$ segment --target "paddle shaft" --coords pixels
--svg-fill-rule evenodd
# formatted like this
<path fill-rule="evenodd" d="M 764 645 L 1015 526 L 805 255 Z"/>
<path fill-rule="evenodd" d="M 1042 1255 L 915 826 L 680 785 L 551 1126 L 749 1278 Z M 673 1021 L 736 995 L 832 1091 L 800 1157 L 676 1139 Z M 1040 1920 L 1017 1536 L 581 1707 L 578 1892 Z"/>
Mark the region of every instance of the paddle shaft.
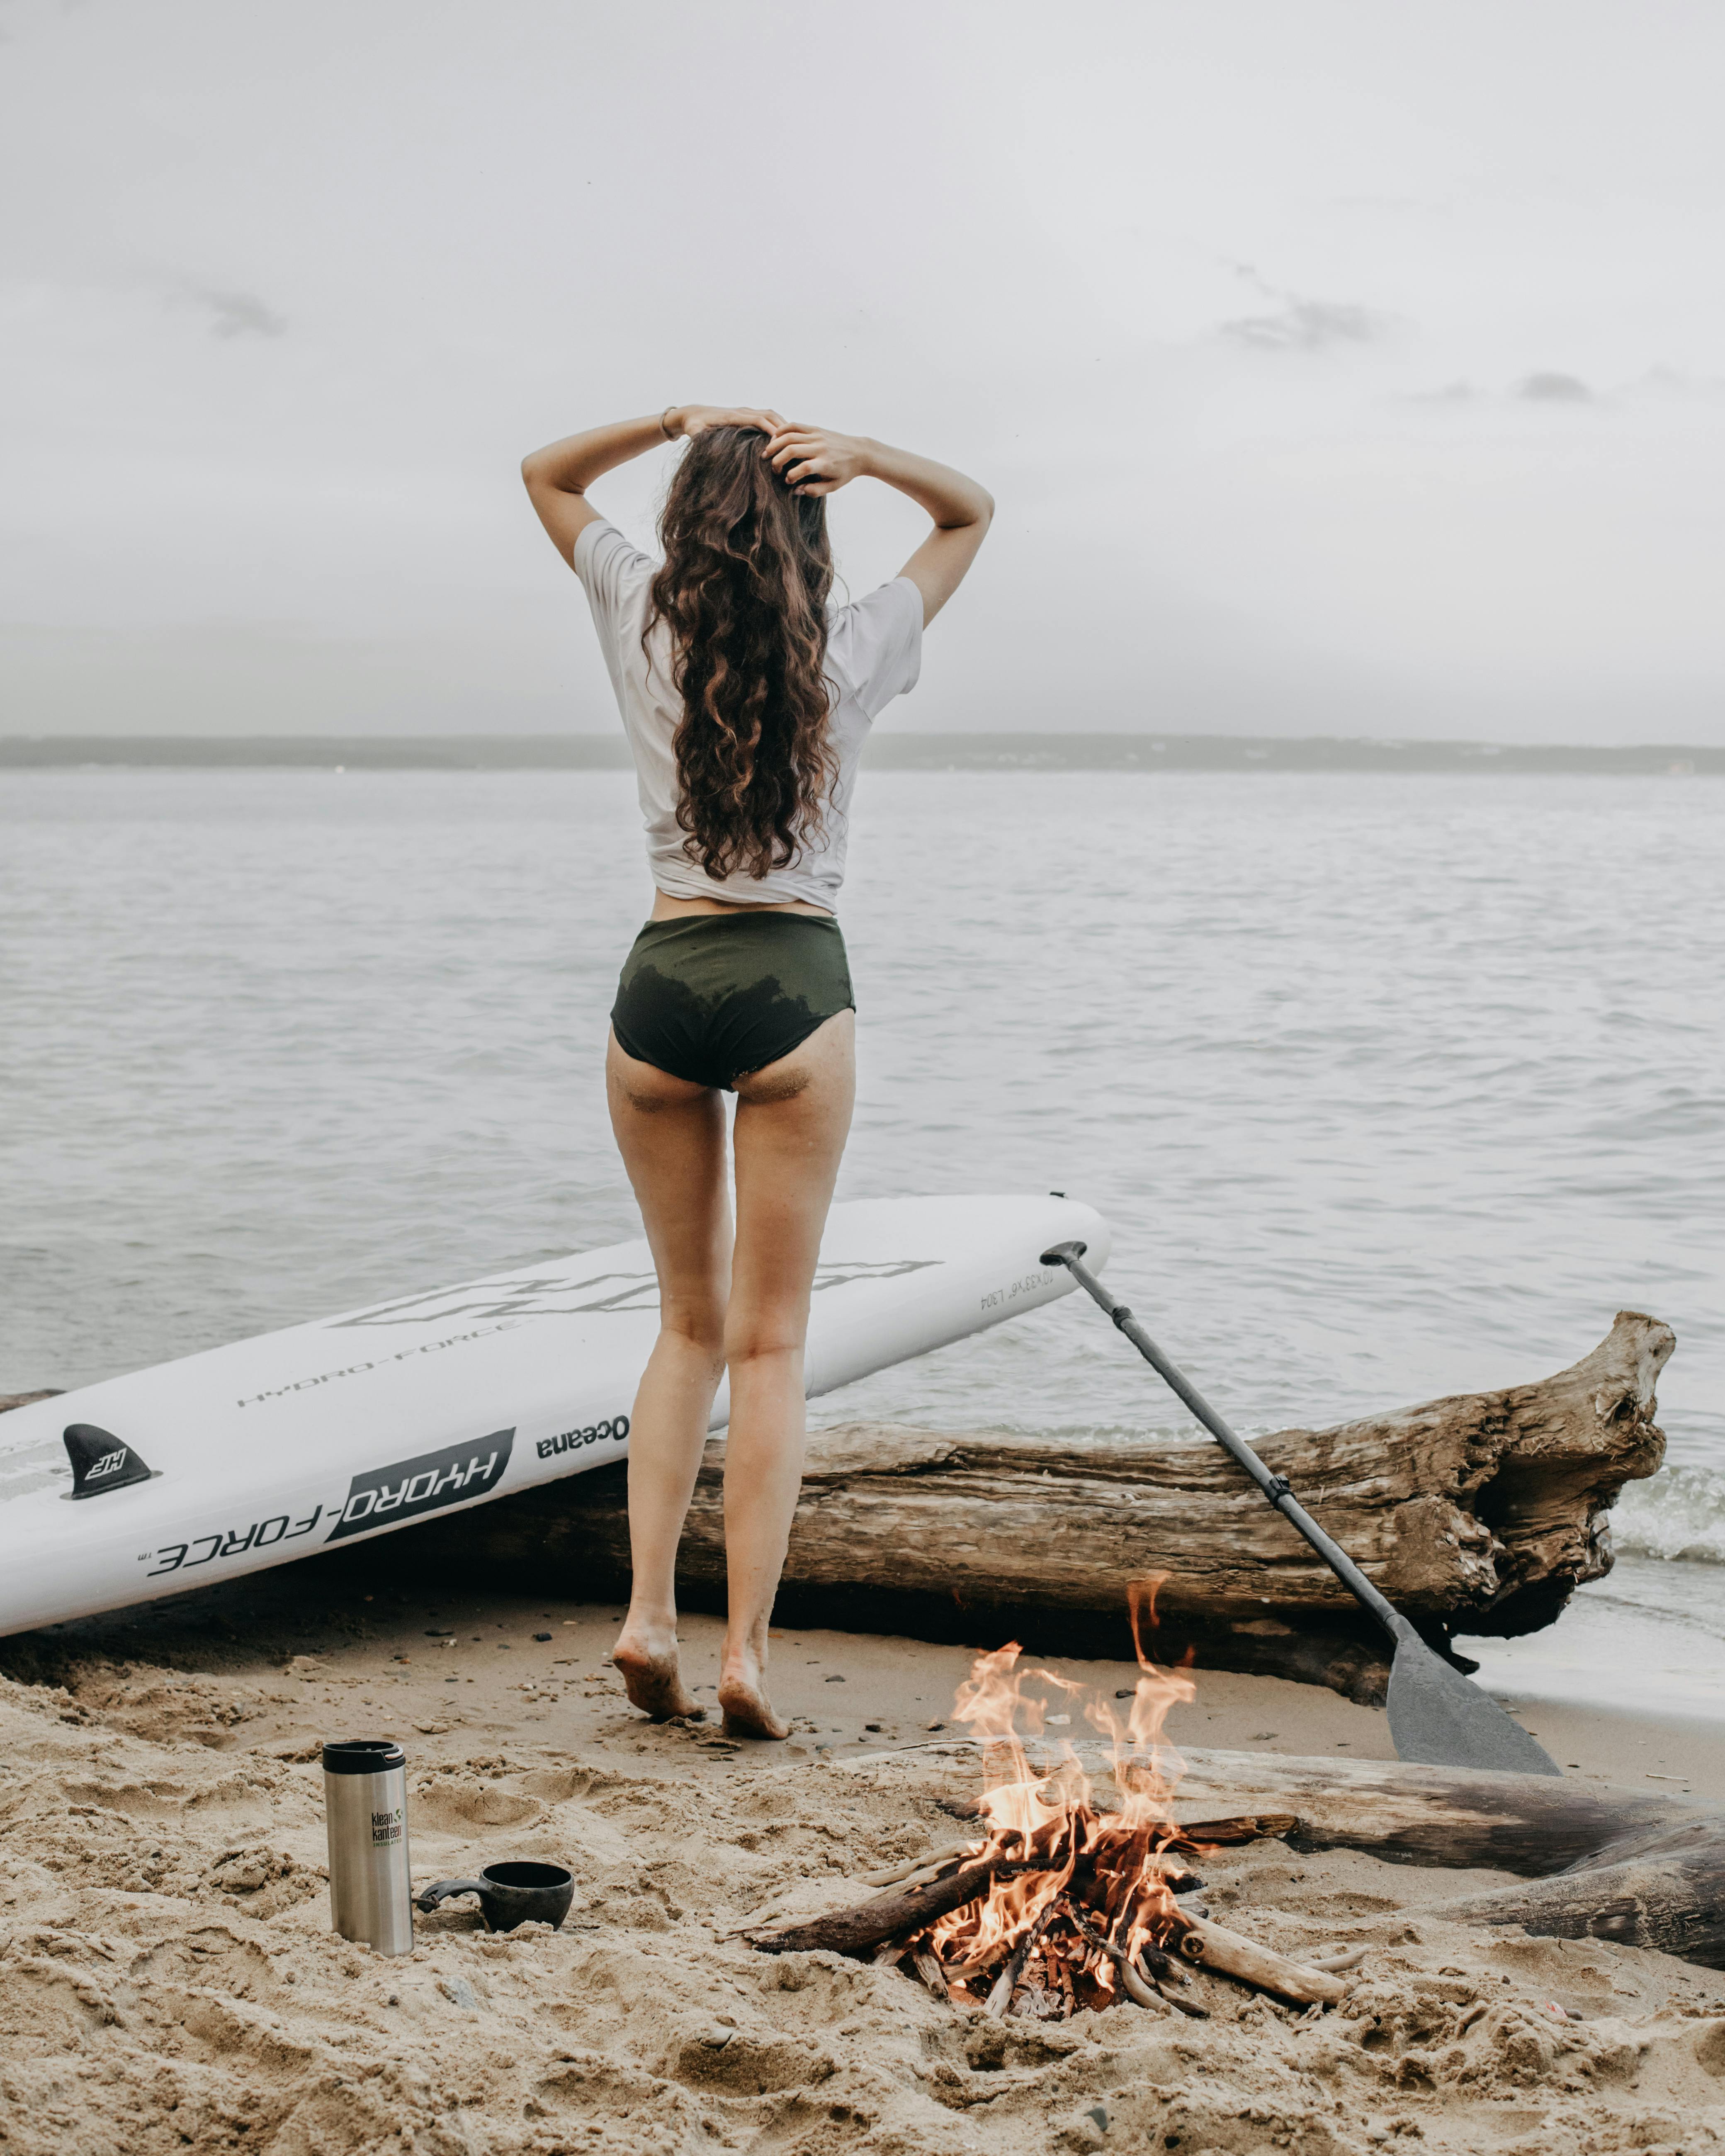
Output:
<path fill-rule="evenodd" d="M 1060 1245 L 1043 1254 L 1043 1262 L 1062 1264 L 1199 1421 L 1399 1645 L 1409 1625 L 1295 1498 L 1286 1477 L 1271 1473 L 1250 1445 L 1236 1434 L 1159 1348 L 1124 1303 L 1117 1303 L 1081 1260 L 1086 1245 L 1076 1242 Z"/>

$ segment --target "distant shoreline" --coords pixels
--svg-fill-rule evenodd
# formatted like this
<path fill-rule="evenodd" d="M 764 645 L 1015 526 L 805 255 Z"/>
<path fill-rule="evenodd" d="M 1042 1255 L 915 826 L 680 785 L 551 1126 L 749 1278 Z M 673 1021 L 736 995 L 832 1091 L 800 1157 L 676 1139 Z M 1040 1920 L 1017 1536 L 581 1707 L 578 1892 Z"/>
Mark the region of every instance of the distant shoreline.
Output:
<path fill-rule="evenodd" d="M 866 750 L 867 765 L 876 770 L 1091 770 L 1574 773 L 1688 777 L 1725 775 L 1725 747 L 1538 745 L 1331 737 L 1278 737 L 1111 732 L 1059 733 L 877 734 Z M 628 747 L 620 735 L 571 733 L 508 736 L 347 737 L 0 736 L 0 769 L 106 767 L 286 768 L 408 771 L 621 770 L 628 767 Z"/>

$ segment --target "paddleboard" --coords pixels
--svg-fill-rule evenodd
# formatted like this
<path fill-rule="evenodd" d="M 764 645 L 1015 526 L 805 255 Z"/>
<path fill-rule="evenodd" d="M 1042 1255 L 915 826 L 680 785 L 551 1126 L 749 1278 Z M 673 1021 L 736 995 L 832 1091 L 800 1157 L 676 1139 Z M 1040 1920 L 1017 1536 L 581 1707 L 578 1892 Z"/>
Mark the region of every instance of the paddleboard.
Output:
<path fill-rule="evenodd" d="M 658 1329 L 657 1286 L 644 1240 L 514 1269 L 441 1291 L 413 1293 L 93 1384 L 0 1415 L 0 1635 L 157 1598 L 283 1563 L 339 1543 L 362 1540 L 626 1456 L 633 1397 Z M 1072 1291 L 1070 1274 L 1037 1262 L 1047 1246 L 1074 1237 L 1087 1243 L 1092 1267 L 1106 1261 L 1111 1231 L 1089 1206 L 1058 1197 L 981 1196 L 858 1200 L 832 1208 L 814 1284 L 805 1368 L 811 1397 L 973 1334 Z M 718 1427 L 728 1413 L 722 1388 L 712 1418 Z"/>

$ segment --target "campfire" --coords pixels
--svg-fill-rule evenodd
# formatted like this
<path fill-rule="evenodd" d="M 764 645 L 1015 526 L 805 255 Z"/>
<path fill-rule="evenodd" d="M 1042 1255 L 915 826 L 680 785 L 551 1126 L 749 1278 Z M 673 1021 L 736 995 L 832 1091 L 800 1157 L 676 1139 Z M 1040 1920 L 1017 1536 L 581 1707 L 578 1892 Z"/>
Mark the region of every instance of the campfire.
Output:
<path fill-rule="evenodd" d="M 968 1840 L 867 1880 L 886 1892 L 857 1907 L 808 1922 L 750 1934 L 763 1951 L 826 1947 L 905 1966 L 938 1995 L 996 2016 L 1054 2020 L 1128 2001 L 1151 2011 L 1207 2012 L 1191 1995 L 1193 1968 L 1204 1968 L 1306 2005 L 1333 2002 L 1346 1991 L 1334 1969 L 1294 1963 L 1210 1922 L 1197 1895 L 1204 1882 L 1192 1862 L 1219 1846 L 1292 1830 L 1294 1817 L 1257 1815 L 1177 1825 L 1171 1804 L 1183 1763 L 1163 1736 L 1168 1712 L 1196 1693 L 1187 1675 L 1156 1666 L 1143 1653 L 1140 1617 L 1154 1618 L 1152 1589 L 1134 1594 L 1132 1617 L 1141 1671 L 1127 1711 L 1049 1670 L 1022 1666 L 1017 1644 L 981 1656 L 958 1693 L 953 1716 L 980 1745 L 985 1788 L 972 1808 L 978 1831 Z M 1076 1712 L 1111 1751 L 1112 1802 L 1103 1804 L 1070 1738 Z"/>

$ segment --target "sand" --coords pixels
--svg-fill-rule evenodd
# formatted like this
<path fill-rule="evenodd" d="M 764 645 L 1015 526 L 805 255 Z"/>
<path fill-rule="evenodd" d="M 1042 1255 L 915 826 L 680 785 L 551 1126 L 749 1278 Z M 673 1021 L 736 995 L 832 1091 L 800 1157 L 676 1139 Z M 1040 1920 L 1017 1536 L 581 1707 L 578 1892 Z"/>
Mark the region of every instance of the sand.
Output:
<path fill-rule="evenodd" d="M 774 1638 L 776 1693 L 798 1721 L 789 1745 L 732 1747 L 711 1729 L 644 1725 L 604 1661 L 617 1611 L 534 1599 L 403 1594 L 348 1568 L 305 1567 L 0 1644 L 0 2143 L 8 2156 L 244 2149 L 288 2156 L 758 2149 L 782 2156 L 1127 2149 L 1349 2156 L 1384 2147 L 1535 2154 L 1725 2148 L 1725 1976 L 1635 1949 L 1466 1931 L 1422 1911 L 1498 1874 L 1411 1871 L 1351 1853 L 1299 1857 L 1272 1841 L 1204 1863 L 1214 1915 L 1285 1952 L 1364 1945 L 1345 2004 L 1306 2017 L 1209 1979 L 1209 2021 L 1173 2020 L 1126 2005 L 1061 2025 L 992 2024 L 938 2001 L 908 1975 L 823 1953 L 763 1957 L 731 1934 L 767 1912 L 812 1913 L 864 1897 L 861 1872 L 956 1838 L 949 1804 L 974 1793 L 973 1763 L 942 1753 L 963 1650 L 805 1631 Z M 407 1745 L 416 1881 L 519 1856 L 567 1863 L 578 1884 L 566 1929 L 488 1938 L 470 1901 L 424 1920 L 412 1956 L 385 1961 L 329 1933 L 318 1744 L 325 1736 L 385 1734 Z M 1205 1674 L 1174 1727 L 1188 1742 L 1290 1753 L 1389 1757 L 1382 1717 L 1306 1686 Z M 1717 1732 L 1549 1711 L 1526 1717 L 1574 1772 L 1725 1796 L 1725 1743 Z M 717 1628 L 700 1618 L 685 1627 L 693 1680 L 710 1687 Z M 1064 1666 L 1109 1691 L 1131 1685 L 1129 1667 Z"/>

